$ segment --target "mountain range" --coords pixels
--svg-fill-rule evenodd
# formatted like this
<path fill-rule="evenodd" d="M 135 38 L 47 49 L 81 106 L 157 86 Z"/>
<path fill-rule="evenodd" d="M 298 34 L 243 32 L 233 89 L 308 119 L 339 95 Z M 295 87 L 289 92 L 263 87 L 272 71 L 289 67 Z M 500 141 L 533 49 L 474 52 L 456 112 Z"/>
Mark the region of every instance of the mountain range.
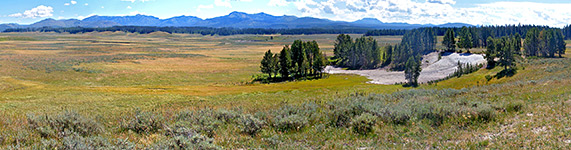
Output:
<path fill-rule="evenodd" d="M 242 12 L 233 12 L 227 15 L 208 19 L 203 19 L 193 16 L 181 16 L 164 19 L 160 19 L 156 17 L 146 15 L 124 16 L 92 16 L 82 20 L 74 19 L 61 20 L 47 19 L 29 25 L 9 24 L 0 24 L 0 31 L 11 28 L 29 28 L 52 27 L 101 27 L 124 26 L 148 26 L 171 27 L 207 27 L 220 28 L 224 27 L 237 28 L 272 28 L 276 29 L 283 28 L 291 29 L 300 28 L 313 28 L 336 29 L 366 28 L 371 29 L 409 29 L 423 27 L 451 27 L 472 26 L 472 25 L 461 23 L 451 23 L 439 25 L 427 24 L 390 23 L 385 23 L 373 18 L 366 18 L 352 22 L 340 21 L 335 21 L 324 19 L 310 17 L 282 16 L 275 16 L 264 13 L 250 14 Z"/>

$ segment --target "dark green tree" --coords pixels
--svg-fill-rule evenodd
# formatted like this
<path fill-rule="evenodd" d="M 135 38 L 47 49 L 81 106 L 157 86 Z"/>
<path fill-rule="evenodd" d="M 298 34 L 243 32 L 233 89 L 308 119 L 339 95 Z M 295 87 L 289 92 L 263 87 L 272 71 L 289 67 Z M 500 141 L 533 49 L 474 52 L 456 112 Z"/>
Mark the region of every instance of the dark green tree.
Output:
<path fill-rule="evenodd" d="M 295 65 L 293 63 L 291 56 L 291 51 L 288 45 L 284 46 L 279 56 L 280 73 L 282 77 L 282 78 L 286 79 L 289 78 L 290 73 L 294 70 L 292 69 Z"/>
<path fill-rule="evenodd" d="M 470 30 L 465 26 L 463 26 L 461 31 L 459 40 L 457 44 L 459 48 L 463 48 L 467 50 L 468 53 L 469 51 L 469 49 L 472 48 L 472 36 Z"/>
<path fill-rule="evenodd" d="M 491 38 L 493 37 L 488 37 L 486 41 L 487 45 L 487 48 L 485 52 L 485 56 L 484 56 L 487 62 L 487 68 L 489 69 L 494 68 L 496 62 L 495 61 L 496 56 L 497 54 L 494 42 L 495 42 L 495 39 Z"/>
<path fill-rule="evenodd" d="M 519 55 L 521 55 L 522 41 L 521 35 L 518 33 L 516 33 L 513 40 L 515 49 L 514 50 L 514 54 L 521 56 Z"/>
<path fill-rule="evenodd" d="M 453 29 L 448 29 L 445 34 L 443 39 L 442 44 L 447 48 L 446 51 L 453 52 L 454 52 L 456 47 L 456 43 L 454 31 Z"/>
<path fill-rule="evenodd" d="M 498 54 L 499 58 L 499 60 L 498 62 L 500 66 L 504 67 L 504 70 L 513 69 L 514 69 L 515 65 L 515 59 L 513 53 L 513 47 L 510 45 L 514 44 L 508 40 L 511 40 L 507 37 L 503 37 L 502 36 L 501 41 L 497 42 L 503 44 L 496 44 L 496 46 L 501 45 L 502 45 L 500 50 Z M 497 46 L 496 49 L 498 49 Z"/>
<path fill-rule="evenodd" d="M 274 65 L 272 64 L 274 60 L 273 60 L 274 58 L 272 53 L 271 50 L 268 50 L 264 55 L 263 59 L 262 59 L 260 68 L 262 73 L 264 73 L 268 74 L 270 78 L 272 78 L 272 74 L 275 70 Z"/>
<path fill-rule="evenodd" d="M 539 31 L 537 28 L 533 28 L 529 30 L 528 31 L 526 35 L 523 47 L 524 47 L 524 54 L 527 56 L 537 56 L 539 49 L 540 45 L 539 38 Z"/>
<path fill-rule="evenodd" d="M 562 31 L 557 31 L 556 33 L 555 31 L 556 47 L 555 45 L 558 54 L 560 58 L 563 54 L 565 54 L 566 47 L 566 43 L 565 43 Z"/>
<path fill-rule="evenodd" d="M 421 67 L 420 59 L 416 59 L 415 57 L 409 57 L 406 63 L 404 73 L 405 71 L 405 78 L 408 82 L 409 84 L 414 86 L 418 85 L 418 78 L 422 69 L 421 69 L 420 65 Z"/>

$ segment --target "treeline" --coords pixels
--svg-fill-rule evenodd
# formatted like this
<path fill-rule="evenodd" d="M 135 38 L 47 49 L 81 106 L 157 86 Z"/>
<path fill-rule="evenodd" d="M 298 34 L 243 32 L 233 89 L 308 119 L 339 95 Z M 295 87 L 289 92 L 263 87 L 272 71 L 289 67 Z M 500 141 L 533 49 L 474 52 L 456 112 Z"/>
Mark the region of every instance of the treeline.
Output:
<path fill-rule="evenodd" d="M 74 34 L 92 32 L 108 32 L 106 31 L 114 32 L 118 31 L 123 32 L 133 33 L 146 34 L 154 32 L 166 32 L 171 34 L 173 33 L 190 34 L 213 35 L 218 35 L 225 36 L 229 35 L 250 34 L 271 34 L 294 35 L 299 35 L 304 34 L 308 35 L 313 34 L 364 34 L 371 29 L 362 29 L 358 28 L 352 29 L 328 29 L 314 28 L 292 29 L 274 29 L 252 28 L 241 29 L 235 28 L 221 28 L 199 27 L 157 27 L 135 26 L 113 26 L 115 27 L 95 28 L 76 27 L 60 28 L 47 27 L 37 28 L 23 28 L 7 29 L 3 32 L 46 32 L 67 33 Z"/>
<path fill-rule="evenodd" d="M 317 41 L 310 41 L 304 42 L 300 40 L 295 40 L 291 46 L 285 45 L 281 51 L 277 54 L 272 53 L 270 49 L 267 51 L 262 59 L 260 68 L 262 73 L 268 74 L 270 79 L 279 79 L 283 80 L 298 79 L 304 79 L 309 78 L 322 77 L 324 70 L 327 64 L 326 55 L 320 51 Z"/>
<path fill-rule="evenodd" d="M 391 35 L 389 36 L 399 35 L 403 35 L 410 30 L 400 29 L 381 29 L 379 30 L 371 30 L 365 33 L 365 36 L 384 36 Z"/>

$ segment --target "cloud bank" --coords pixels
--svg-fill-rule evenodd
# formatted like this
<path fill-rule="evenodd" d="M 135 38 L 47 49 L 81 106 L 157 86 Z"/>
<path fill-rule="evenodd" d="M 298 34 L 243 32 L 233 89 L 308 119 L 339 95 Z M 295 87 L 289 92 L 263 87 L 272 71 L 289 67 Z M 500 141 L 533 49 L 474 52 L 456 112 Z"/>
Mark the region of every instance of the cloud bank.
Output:
<path fill-rule="evenodd" d="M 53 8 L 49 6 L 40 5 L 35 8 L 30 9 L 32 10 L 27 10 L 22 13 L 18 13 L 9 15 L 10 17 L 29 18 L 38 18 L 49 17 L 53 16 Z"/>
<path fill-rule="evenodd" d="M 458 22 L 482 25 L 525 24 L 535 24 L 556 26 L 561 27 L 571 22 L 571 4 L 553 4 L 526 2 L 498 2 L 483 4 L 478 4 L 472 7 L 466 8 L 455 8 L 456 0 L 427 0 L 423 2 L 419 2 L 411 0 L 270 0 L 268 6 L 284 6 L 292 4 L 298 9 L 303 16 L 308 16 L 326 18 L 337 20 L 352 21 L 364 18 L 376 18 L 384 22 L 403 22 L 417 24 L 441 24 L 454 22 Z"/>

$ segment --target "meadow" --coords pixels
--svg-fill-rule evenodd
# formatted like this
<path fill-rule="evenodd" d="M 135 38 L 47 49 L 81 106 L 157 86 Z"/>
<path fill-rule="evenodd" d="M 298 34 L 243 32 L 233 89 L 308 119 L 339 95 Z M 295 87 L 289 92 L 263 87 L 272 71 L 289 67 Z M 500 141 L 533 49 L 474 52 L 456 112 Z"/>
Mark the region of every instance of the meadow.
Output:
<path fill-rule="evenodd" d="M 488 80 L 485 76 L 497 74 L 502 68 L 480 70 L 474 73 L 413 89 L 399 85 L 382 85 L 368 84 L 365 77 L 353 75 L 328 75 L 325 79 L 268 84 L 251 83 L 252 75 L 259 74 L 259 63 L 265 51 L 279 52 L 283 46 L 297 40 L 316 40 L 327 55 L 331 56 L 336 35 L 254 35 L 210 36 L 160 33 L 136 34 L 115 32 L 77 34 L 37 33 L 0 33 L 0 148 L 65 148 L 73 143 L 119 149 L 165 148 L 184 141 L 200 148 L 261 148 L 292 149 L 403 148 L 408 149 L 431 148 L 544 148 L 565 149 L 571 146 L 570 110 L 571 100 L 571 75 L 569 49 L 564 58 L 522 60 L 518 62 L 518 73 L 514 76 Z M 401 36 L 375 37 L 381 45 L 400 43 Z M 191 139 L 179 137 L 188 134 L 193 135 Z M 72 128 L 65 122 L 74 122 Z"/>

